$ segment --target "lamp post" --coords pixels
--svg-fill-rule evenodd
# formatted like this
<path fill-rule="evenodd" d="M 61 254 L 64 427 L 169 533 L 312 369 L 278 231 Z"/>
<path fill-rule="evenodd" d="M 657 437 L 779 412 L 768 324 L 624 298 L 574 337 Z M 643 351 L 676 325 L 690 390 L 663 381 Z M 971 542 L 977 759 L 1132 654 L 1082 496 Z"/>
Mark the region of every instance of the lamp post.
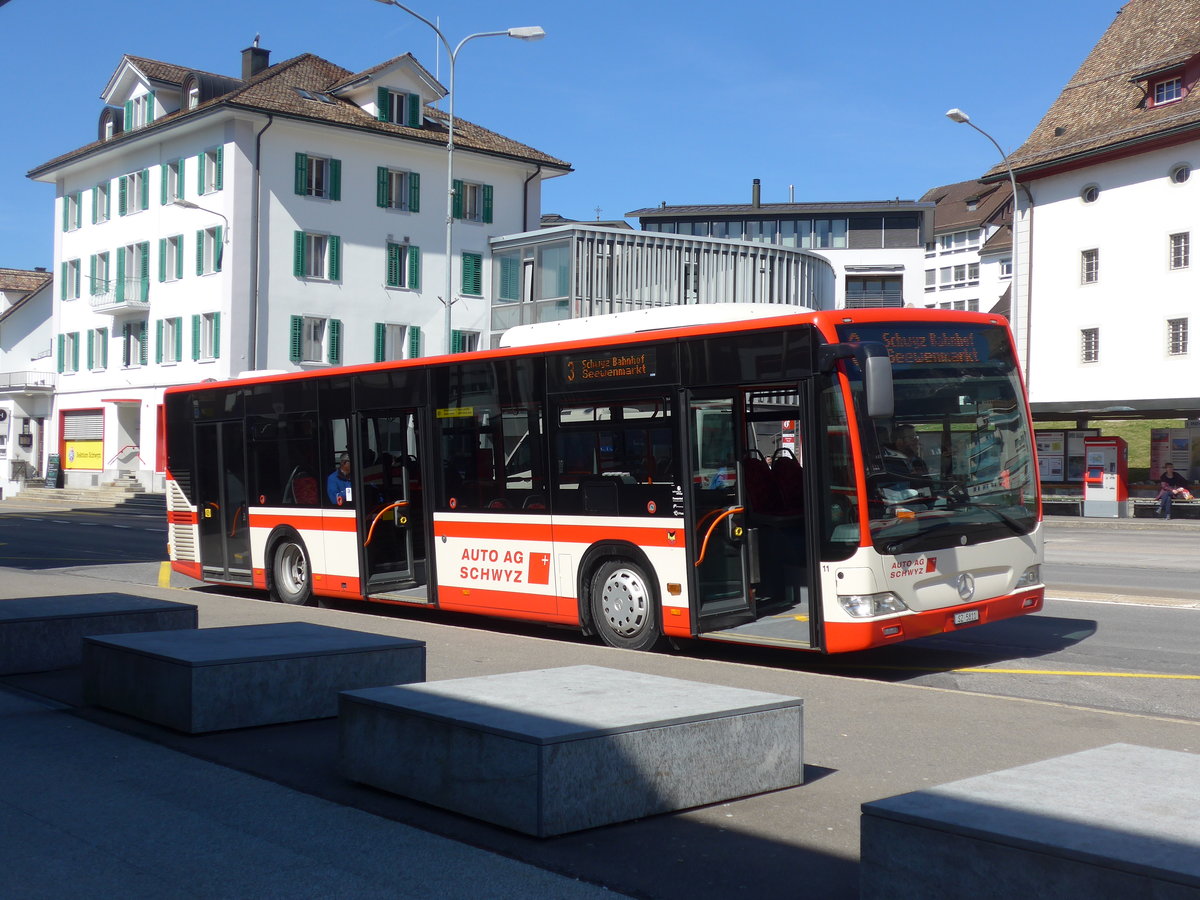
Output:
<path fill-rule="evenodd" d="M 1012 258 L 1010 323 L 1016 345 L 1018 366 L 1021 364 L 1020 342 L 1017 335 L 1019 309 L 1018 300 L 1018 265 L 1019 251 L 1018 228 L 1018 200 L 1016 179 L 1008 156 L 994 138 L 988 133 L 973 123 L 965 112 L 957 108 L 953 108 L 944 113 L 948 118 L 957 123 L 968 125 L 988 139 L 995 147 L 1000 154 L 1009 177 L 1012 191 L 1013 214 L 1012 219 Z"/>
<path fill-rule="evenodd" d="M 223 243 L 228 244 L 230 227 L 228 218 L 224 214 L 214 210 L 202 207 L 190 201 L 181 198 L 177 198 L 172 201 L 170 205 L 188 209 L 197 210 L 219 216 L 224 220 L 225 226 L 223 238 Z"/>
<path fill-rule="evenodd" d="M 445 293 L 442 301 L 445 307 L 445 353 L 452 352 L 452 317 L 453 275 L 452 268 L 454 205 L 454 180 L 453 176 L 455 63 L 459 52 L 467 42 L 479 37 L 505 36 L 528 41 L 539 40 L 545 36 L 545 31 L 539 26 L 512 27 L 505 30 L 469 34 L 453 47 L 437 25 L 396 0 L 376 0 L 382 4 L 395 6 L 426 24 L 434 31 L 447 52 L 450 72 L 448 92 L 447 193 L 445 250 Z"/>

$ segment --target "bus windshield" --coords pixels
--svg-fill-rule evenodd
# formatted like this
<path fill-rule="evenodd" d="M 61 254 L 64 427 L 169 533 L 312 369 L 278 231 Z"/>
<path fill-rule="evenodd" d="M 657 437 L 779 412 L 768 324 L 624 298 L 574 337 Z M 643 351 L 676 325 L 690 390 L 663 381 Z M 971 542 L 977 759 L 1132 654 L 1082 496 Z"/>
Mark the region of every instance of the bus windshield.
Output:
<path fill-rule="evenodd" d="M 876 341 L 885 344 L 892 364 L 895 402 L 893 417 L 873 420 L 864 414 L 861 372 L 855 364 L 848 364 L 862 444 L 869 530 L 876 550 L 888 554 L 911 553 L 971 544 L 1032 532 L 1037 524 L 1037 476 L 1031 437 L 1020 382 L 1006 327 L 998 325 L 953 323 L 945 325 L 875 324 L 842 326 L 840 336 L 843 341 Z"/>

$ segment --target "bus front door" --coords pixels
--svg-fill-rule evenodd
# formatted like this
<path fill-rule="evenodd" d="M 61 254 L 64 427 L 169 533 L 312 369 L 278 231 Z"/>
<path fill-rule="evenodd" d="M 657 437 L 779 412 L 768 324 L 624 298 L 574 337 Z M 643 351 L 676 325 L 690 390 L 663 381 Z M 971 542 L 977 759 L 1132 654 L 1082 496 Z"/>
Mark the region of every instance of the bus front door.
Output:
<path fill-rule="evenodd" d="M 361 502 L 357 504 L 366 595 L 372 596 L 400 592 L 400 599 L 412 602 L 427 602 L 424 541 L 423 490 L 415 410 L 386 410 L 359 414 L 357 426 L 359 459 L 357 467 Z"/>
<path fill-rule="evenodd" d="M 243 423 L 232 421 L 198 425 L 196 429 L 196 457 L 199 546 L 203 575 L 214 580 L 250 583 L 252 579 Z"/>

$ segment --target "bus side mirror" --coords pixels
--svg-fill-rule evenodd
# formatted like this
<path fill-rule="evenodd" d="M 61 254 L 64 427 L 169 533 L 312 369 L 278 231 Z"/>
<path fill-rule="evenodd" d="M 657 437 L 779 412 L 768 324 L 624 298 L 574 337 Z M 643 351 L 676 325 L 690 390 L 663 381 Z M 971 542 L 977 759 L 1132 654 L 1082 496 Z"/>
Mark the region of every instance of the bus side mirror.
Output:
<path fill-rule="evenodd" d="M 894 412 L 894 396 L 891 363 L 885 346 L 879 342 L 853 342 L 825 345 L 818 347 L 818 369 L 823 373 L 833 372 L 839 359 L 854 358 L 863 374 L 867 416 L 873 418 L 890 418 Z"/>

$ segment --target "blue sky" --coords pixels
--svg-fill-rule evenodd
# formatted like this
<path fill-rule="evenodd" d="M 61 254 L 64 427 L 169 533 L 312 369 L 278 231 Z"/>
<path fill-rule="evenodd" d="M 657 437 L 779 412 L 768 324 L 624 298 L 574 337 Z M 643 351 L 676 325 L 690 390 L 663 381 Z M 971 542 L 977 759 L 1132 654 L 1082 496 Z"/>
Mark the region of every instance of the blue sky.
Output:
<path fill-rule="evenodd" d="M 751 179 L 760 177 L 764 202 L 786 202 L 791 184 L 799 201 L 915 200 L 930 187 L 978 176 L 998 160 L 992 145 L 971 129 L 943 118 L 947 108 L 962 107 L 1008 151 L 1020 145 L 1112 20 L 1121 0 L 1010 0 L 1001 6 L 971 1 L 942 5 L 889 0 L 832 3 L 686 0 L 508 0 L 414 0 L 409 5 L 440 24 L 452 44 L 471 33 L 537 23 L 548 33 L 539 43 L 485 37 L 468 43 L 458 58 L 456 113 L 572 163 L 575 173 L 546 183 L 542 210 L 580 219 L 615 218 L 632 209 L 661 204 L 749 202 Z M 275 62 L 309 51 L 355 72 L 409 50 L 434 72 L 436 39 L 430 28 L 398 9 L 367 0 L 212 0 L 191 6 L 134 0 L 9 0 L 1 5 L 0 122 L 0 267 L 28 268 L 52 265 L 54 188 L 25 178 L 28 169 L 95 139 L 102 90 L 125 52 L 231 76 L 240 75 L 240 52 L 258 32 Z"/>

